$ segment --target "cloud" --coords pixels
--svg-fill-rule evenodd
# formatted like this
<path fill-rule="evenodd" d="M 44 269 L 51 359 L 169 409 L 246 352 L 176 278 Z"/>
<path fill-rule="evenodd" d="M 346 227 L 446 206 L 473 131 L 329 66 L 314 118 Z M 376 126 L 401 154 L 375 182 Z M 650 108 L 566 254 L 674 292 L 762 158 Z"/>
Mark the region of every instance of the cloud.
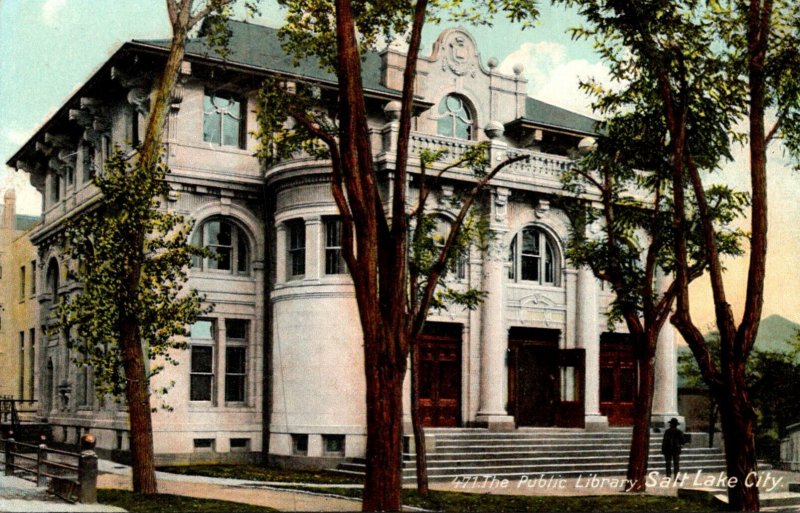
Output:
<path fill-rule="evenodd" d="M 20 130 L 14 129 L 8 129 L 5 136 L 8 141 L 12 143 L 16 146 L 20 146 L 27 142 L 30 136 L 28 132 Z"/>
<path fill-rule="evenodd" d="M 29 175 L 21 171 L 16 171 L 10 168 L 5 168 L 5 177 L 2 190 L 14 189 L 16 193 L 16 206 L 17 214 L 32 215 L 41 215 L 42 198 L 41 194 L 31 185 Z"/>
<path fill-rule="evenodd" d="M 59 13 L 65 6 L 68 0 L 46 0 L 42 7 L 42 18 L 45 24 L 49 26 L 56 25 Z"/>
<path fill-rule="evenodd" d="M 525 43 L 517 50 L 508 55 L 498 67 L 501 72 L 512 74 L 515 65 L 522 65 L 524 69 L 523 74 L 528 80 L 528 94 L 540 100 L 586 115 L 593 115 L 590 97 L 579 89 L 579 82 L 592 79 L 605 86 L 610 86 L 612 82 L 607 68 L 602 63 L 592 63 L 584 59 L 567 60 L 567 51 L 564 45 L 548 41 L 534 43 Z"/>

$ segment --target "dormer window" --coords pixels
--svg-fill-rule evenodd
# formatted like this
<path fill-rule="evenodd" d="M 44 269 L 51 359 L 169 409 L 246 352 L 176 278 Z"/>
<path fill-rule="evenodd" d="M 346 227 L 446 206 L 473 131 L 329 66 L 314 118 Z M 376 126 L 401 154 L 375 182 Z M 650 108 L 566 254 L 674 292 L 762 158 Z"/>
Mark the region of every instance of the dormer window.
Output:
<path fill-rule="evenodd" d="M 444 97 L 439 104 L 438 111 L 437 133 L 444 136 L 453 137 L 470 140 L 473 136 L 474 117 L 468 102 L 464 97 L 455 94 L 451 94 Z"/>
<path fill-rule="evenodd" d="M 206 94 L 204 100 L 203 141 L 222 146 L 232 146 L 240 148 L 244 147 L 243 100 L 231 94 Z"/>

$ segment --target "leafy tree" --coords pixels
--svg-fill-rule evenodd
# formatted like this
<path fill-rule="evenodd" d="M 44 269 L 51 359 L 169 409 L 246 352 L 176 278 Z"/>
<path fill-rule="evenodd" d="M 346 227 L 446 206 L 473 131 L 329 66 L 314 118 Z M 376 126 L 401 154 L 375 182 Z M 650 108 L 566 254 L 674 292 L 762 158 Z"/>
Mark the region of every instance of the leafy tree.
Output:
<path fill-rule="evenodd" d="M 82 295 L 62 305 L 60 317 L 63 329 L 76 328 L 82 340 L 71 343 L 80 355 L 78 359 L 94 366 L 101 384 L 98 390 L 118 393 L 124 389 L 128 405 L 134 492 L 148 494 L 157 493 L 154 463 L 150 395 L 144 345 L 149 357 L 161 357 L 170 362 L 169 349 L 180 347 L 171 337 L 183 333 L 185 323 L 192 322 L 202 311 L 196 294 L 181 297 L 178 293 L 185 278 L 184 269 L 193 251 L 186 243 L 189 228 L 176 216 L 158 212 L 158 200 L 164 191 L 165 168 L 160 164 L 162 134 L 183 57 L 188 32 L 204 20 L 208 20 L 206 34 L 215 47 L 224 46 L 225 34 L 223 21 L 229 14 L 233 0 L 165 0 L 173 36 L 164 70 L 157 79 L 143 141 L 132 161 L 128 162 L 118 153 L 111 157 L 96 184 L 103 194 L 91 211 L 78 215 L 68 229 L 69 253 L 83 263 L 76 276 L 85 285 Z"/>
<path fill-rule="evenodd" d="M 799 61 L 800 30 L 796 23 L 800 8 L 796 3 L 780 0 L 683 1 L 675 2 L 645 0 L 622 3 L 590 0 L 574 0 L 591 26 L 578 34 L 595 37 L 601 53 L 626 91 L 640 90 L 649 103 L 660 108 L 667 129 L 671 163 L 676 294 L 676 310 L 671 320 L 689 345 L 711 391 L 720 406 L 728 475 L 737 479 L 737 485 L 728 490 L 730 508 L 734 510 L 759 510 L 758 489 L 745 486 L 745 476 L 756 471 L 755 440 L 756 415 L 745 383 L 745 367 L 757 334 L 763 302 L 767 236 L 767 145 L 779 138 L 792 158 L 800 154 L 800 89 L 791 76 Z M 727 299 L 722 262 L 726 240 L 717 236 L 713 215 L 714 199 L 707 185 L 708 178 L 730 154 L 731 141 L 748 142 L 751 193 L 749 263 L 743 313 L 738 323 Z M 710 349 L 691 317 L 688 285 L 691 274 L 691 257 L 686 235 L 691 230 L 690 203 L 696 204 L 699 228 L 703 236 L 703 256 L 710 278 L 718 330 L 720 334 L 719 365 L 714 362 Z M 775 124 L 767 128 L 767 110 L 774 112 Z M 609 95 L 608 102 L 625 101 L 617 95 Z M 739 131 L 740 121 L 747 129 Z"/>
<path fill-rule="evenodd" d="M 793 343 L 794 349 L 787 352 L 761 350 L 756 348 L 746 364 L 746 381 L 748 389 L 758 421 L 758 428 L 755 441 L 757 455 L 775 464 L 780 462 L 780 439 L 785 435 L 784 428 L 800 419 L 800 392 L 795 384 L 800 374 L 800 361 L 795 357 L 800 346 L 796 339 Z M 679 364 L 680 372 L 690 386 L 706 387 L 702 374 L 696 361 L 690 353 L 686 352 L 679 355 Z M 719 351 L 719 333 L 706 334 L 706 342 L 717 360 Z M 716 412 L 716 406 L 712 397 L 712 410 Z"/>
<path fill-rule="evenodd" d="M 485 23 L 490 13 L 505 12 L 511 19 L 526 22 L 537 15 L 533 0 L 489 0 L 476 11 L 460 0 L 438 1 L 382 0 L 368 3 L 345 0 L 278 0 L 287 10 L 287 24 L 282 30 L 288 50 L 298 58 L 314 56 L 338 77 L 338 95 L 327 102 L 312 89 L 300 85 L 294 94 L 287 94 L 276 80 L 266 84 L 260 116 L 262 155 L 268 165 L 301 150 L 331 161 L 332 193 L 343 220 L 343 255 L 353 280 L 364 340 L 367 424 L 367 463 L 363 507 L 365 511 L 398 511 L 401 506 L 402 388 L 411 342 L 421 329 L 436 288 L 469 207 L 459 213 L 439 257 L 430 269 L 424 290 L 409 295 L 407 188 L 410 131 L 413 114 L 414 85 L 423 27 L 428 20 L 437 20 L 447 13 Z M 380 41 L 386 41 L 406 33 L 409 46 L 404 69 L 395 164 L 387 215 L 380 189 L 368 133 L 367 113 L 361 76 L 361 55 Z M 472 198 L 500 168 L 511 162 L 505 162 L 475 180 Z"/>
<path fill-rule="evenodd" d="M 589 267 L 595 276 L 609 283 L 615 295 L 609 318 L 609 329 L 622 320 L 626 326 L 635 350 L 639 379 L 635 394 L 633 431 L 627 472 L 628 492 L 645 490 L 650 441 L 650 427 L 655 374 L 654 363 L 659 333 L 670 314 L 676 292 L 675 284 L 668 278 L 674 271 L 674 232 L 671 223 L 673 209 L 670 194 L 670 157 L 665 140 L 666 128 L 659 112 L 649 109 L 637 91 L 617 96 L 629 104 L 639 102 L 636 110 L 620 110 L 617 102 L 608 102 L 609 92 L 592 83 L 586 83 L 584 88 L 597 95 L 601 112 L 608 117 L 601 125 L 596 146 L 571 170 L 562 176 L 565 188 L 580 198 L 593 198 L 572 203 L 567 210 L 570 216 L 572 227 L 567 256 L 576 265 Z M 727 240 L 726 254 L 741 254 L 738 241 L 743 234 L 728 227 L 747 203 L 747 196 L 718 186 L 712 193 L 716 200 L 714 214 L 718 238 Z M 702 237 L 694 221 L 694 229 L 685 235 L 691 249 L 690 281 L 703 273 Z M 587 225 L 599 224 L 599 236 L 587 235 Z M 690 210 L 696 221 L 697 208 Z"/>

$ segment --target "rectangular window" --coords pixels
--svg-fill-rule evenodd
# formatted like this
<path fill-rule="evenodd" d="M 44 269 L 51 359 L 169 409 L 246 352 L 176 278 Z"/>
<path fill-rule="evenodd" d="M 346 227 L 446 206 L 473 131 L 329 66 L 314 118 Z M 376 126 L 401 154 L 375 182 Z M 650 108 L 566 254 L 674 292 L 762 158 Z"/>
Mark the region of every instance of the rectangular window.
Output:
<path fill-rule="evenodd" d="M 193 444 L 195 452 L 215 452 L 215 440 L 210 438 L 203 438 L 201 439 L 194 439 Z"/>
<path fill-rule="evenodd" d="M 213 393 L 214 367 L 214 325 L 212 320 L 201 320 L 191 326 L 191 345 L 190 386 L 190 401 L 212 401 Z"/>
<path fill-rule="evenodd" d="M 226 347 L 226 362 L 225 385 L 225 402 L 243 402 L 245 398 L 246 364 L 245 366 L 246 347 L 241 346 L 234 346 L 230 347 Z"/>
<path fill-rule="evenodd" d="M 226 333 L 225 402 L 244 402 L 246 398 L 246 361 L 248 334 L 248 321 L 239 319 L 228 319 L 225 321 Z"/>
<path fill-rule="evenodd" d="M 292 434 L 292 446 L 293 454 L 302 455 L 307 455 L 308 451 L 308 434 Z"/>
<path fill-rule="evenodd" d="M 248 452 L 250 449 L 250 438 L 230 438 L 230 446 L 231 452 Z"/>
<path fill-rule="evenodd" d="M 326 230 L 325 253 L 325 273 L 330 275 L 337 274 L 342 274 L 346 273 L 346 266 L 342 254 L 342 223 L 340 219 L 331 219 L 325 222 Z"/>
<path fill-rule="evenodd" d="M 36 363 L 36 340 L 35 329 L 31 328 L 29 331 L 30 348 L 29 367 L 29 373 L 30 379 L 28 383 L 29 389 L 29 399 L 35 399 L 35 394 L 34 381 L 33 377 L 35 373 Z"/>
<path fill-rule="evenodd" d="M 82 182 L 86 183 L 94 179 L 96 173 L 95 168 L 95 149 L 88 145 L 82 145 Z"/>
<path fill-rule="evenodd" d="M 35 261 L 31 261 L 31 295 L 35 295 L 36 293 L 37 285 L 36 274 L 36 261 L 34 260 Z"/>
<path fill-rule="evenodd" d="M 19 335 L 19 378 L 18 399 L 24 399 L 25 383 L 25 347 L 24 349 L 25 341 L 25 332 L 20 330 Z"/>
<path fill-rule="evenodd" d="M 345 453 L 345 435 L 322 435 L 323 447 L 323 455 L 332 456 L 343 456 Z"/>
<path fill-rule="evenodd" d="M 25 298 L 26 288 L 26 270 L 25 266 L 21 266 L 20 269 L 19 297 L 20 300 L 23 300 Z"/>
<path fill-rule="evenodd" d="M 205 94 L 204 102 L 203 141 L 218 145 L 244 148 L 244 115 L 243 102 L 236 96 L 224 94 Z"/>
<path fill-rule="evenodd" d="M 289 277 L 295 277 L 303 276 L 305 273 L 305 225 L 303 220 L 294 220 L 287 223 L 288 235 L 288 251 Z"/>
<path fill-rule="evenodd" d="M 52 205 L 60 201 L 60 194 L 61 180 L 60 176 L 56 173 L 51 173 L 51 178 L 50 199 Z"/>

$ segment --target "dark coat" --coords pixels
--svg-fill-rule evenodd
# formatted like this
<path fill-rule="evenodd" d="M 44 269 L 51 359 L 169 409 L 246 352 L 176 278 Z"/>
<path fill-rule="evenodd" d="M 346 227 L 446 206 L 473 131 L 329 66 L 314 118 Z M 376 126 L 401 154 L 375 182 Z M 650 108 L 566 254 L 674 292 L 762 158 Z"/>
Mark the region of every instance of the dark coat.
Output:
<path fill-rule="evenodd" d="M 670 427 L 665 431 L 662 443 L 661 452 L 666 455 L 680 454 L 682 446 L 684 443 L 684 433 L 676 427 Z"/>

